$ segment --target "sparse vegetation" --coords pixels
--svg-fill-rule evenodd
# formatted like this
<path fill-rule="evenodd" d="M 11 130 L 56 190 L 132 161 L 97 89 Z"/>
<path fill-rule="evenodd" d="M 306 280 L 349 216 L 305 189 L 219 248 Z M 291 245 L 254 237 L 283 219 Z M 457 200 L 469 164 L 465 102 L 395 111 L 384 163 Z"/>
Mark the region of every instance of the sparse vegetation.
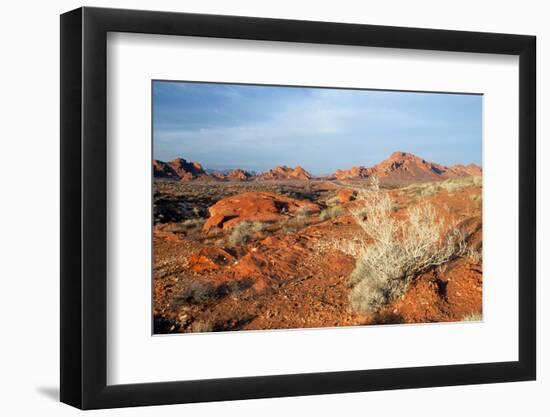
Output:
<path fill-rule="evenodd" d="M 217 288 L 212 284 L 200 281 L 190 280 L 186 280 L 186 283 L 183 287 L 179 297 L 178 304 L 202 304 L 210 302 L 218 298 Z"/>
<path fill-rule="evenodd" d="M 339 216 L 343 213 L 343 210 L 341 206 L 335 205 L 334 206 L 328 207 L 322 210 L 319 217 L 322 221 Z"/>
<path fill-rule="evenodd" d="M 340 204 L 341 202 L 340 197 L 336 195 L 334 195 L 326 200 L 326 205 L 329 207 L 336 206 Z"/>
<path fill-rule="evenodd" d="M 465 256 L 471 263 L 477 265 L 481 264 L 482 260 L 482 255 L 481 250 L 476 249 L 471 247 L 469 247 L 466 251 Z"/>
<path fill-rule="evenodd" d="M 312 208 L 307 206 L 303 206 L 297 209 L 296 212 L 297 216 L 299 216 L 310 217 L 313 213 L 314 212 Z"/>
<path fill-rule="evenodd" d="M 351 310 L 372 313 L 404 294 L 413 278 L 428 269 L 442 264 L 462 254 L 465 249 L 464 237 L 458 229 L 452 227 L 446 232 L 444 223 L 437 220 L 434 208 L 427 204 L 416 206 L 408 210 L 406 219 L 398 220 L 392 216 L 393 202 L 387 193 L 375 186 L 359 194 L 364 203 L 360 208 L 353 210 L 352 214 L 359 225 L 373 242 L 365 242 L 356 262 L 356 266 L 350 278 L 351 289 L 349 298 Z"/>
<path fill-rule="evenodd" d="M 448 179 L 444 181 L 437 182 L 419 183 L 413 184 L 406 187 L 402 188 L 401 193 L 410 194 L 418 196 L 431 196 L 443 190 L 447 191 L 449 194 L 455 192 L 469 186 L 482 186 L 482 176 L 468 176 L 466 177 Z"/>
<path fill-rule="evenodd" d="M 214 330 L 214 326 L 211 322 L 204 320 L 196 320 L 191 323 L 191 324 L 188 331 L 196 333 L 203 332 L 211 332 Z"/>
<path fill-rule="evenodd" d="M 462 321 L 467 321 L 478 322 L 483 320 L 482 314 L 480 313 L 472 313 L 467 315 L 462 318 Z"/>
<path fill-rule="evenodd" d="M 242 221 L 233 227 L 233 228 L 229 236 L 228 241 L 231 246 L 236 246 L 250 242 L 255 235 L 261 233 L 266 229 L 267 225 L 262 222 L 256 222 Z"/>
<path fill-rule="evenodd" d="M 289 217 L 283 220 L 280 225 L 283 232 L 287 234 L 295 232 L 303 228 L 309 224 L 311 220 L 310 218 L 310 214 L 299 214 L 293 217 Z"/>

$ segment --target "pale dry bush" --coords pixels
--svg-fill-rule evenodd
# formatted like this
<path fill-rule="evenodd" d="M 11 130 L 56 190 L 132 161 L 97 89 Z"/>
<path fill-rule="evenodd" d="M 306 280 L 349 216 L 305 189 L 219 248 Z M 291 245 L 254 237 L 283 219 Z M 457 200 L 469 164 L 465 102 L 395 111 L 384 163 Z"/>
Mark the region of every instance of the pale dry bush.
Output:
<path fill-rule="evenodd" d="M 293 233 L 311 224 L 314 211 L 312 208 L 304 207 L 300 207 L 296 212 L 294 216 L 283 219 L 280 223 L 280 227 L 283 232 L 287 234 Z"/>
<path fill-rule="evenodd" d="M 468 321 L 479 322 L 483 320 L 482 314 L 480 313 L 472 313 L 463 317 L 461 321 Z"/>
<path fill-rule="evenodd" d="M 285 218 L 285 219 L 281 221 L 280 226 L 283 232 L 288 234 L 293 233 L 307 226 L 310 221 L 310 217 L 307 215 L 297 215 L 297 216 Z"/>
<path fill-rule="evenodd" d="M 267 226 L 265 223 L 257 221 L 253 222 L 247 221 L 242 221 L 234 226 L 229 236 L 228 241 L 231 246 L 237 246 L 241 244 L 247 243 L 251 241 L 254 235 L 258 234 L 265 230 Z"/>
<path fill-rule="evenodd" d="M 214 326 L 211 322 L 204 320 L 197 320 L 193 321 L 189 328 L 189 331 L 195 333 L 211 332 L 214 330 Z"/>
<path fill-rule="evenodd" d="M 332 218 L 337 217 L 343 213 L 343 210 L 341 206 L 335 205 L 334 206 L 328 207 L 322 210 L 319 217 L 322 221 Z"/>
<path fill-rule="evenodd" d="M 327 199 L 326 201 L 326 205 L 329 207 L 340 205 L 341 202 L 340 197 L 336 196 L 338 195 L 333 195 L 333 196 Z"/>
<path fill-rule="evenodd" d="M 393 204 L 389 194 L 381 191 L 376 184 L 368 190 L 362 192 L 358 195 L 365 204 L 351 212 L 358 224 L 373 242 L 365 242 L 357 259 L 355 268 L 350 277 L 351 289 L 349 299 L 352 310 L 371 313 L 404 294 L 413 278 L 419 274 L 431 268 L 442 264 L 463 253 L 465 249 L 464 237 L 458 229 L 452 226 L 448 232 L 442 221 L 438 221 L 433 206 L 426 204 L 413 207 L 407 211 L 407 217 L 403 220 L 392 218 Z"/>
<path fill-rule="evenodd" d="M 304 206 L 297 208 L 296 215 L 299 216 L 308 217 L 312 216 L 315 211 L 312 207 Z"/>
<path fill-rule="evenodd" d="M 473 264 L 478 265 L 482 263 L 482 253 L 480 249 L 476 249 L 472 247 L 470 247 L 466 250 L 465 257 Z"/>

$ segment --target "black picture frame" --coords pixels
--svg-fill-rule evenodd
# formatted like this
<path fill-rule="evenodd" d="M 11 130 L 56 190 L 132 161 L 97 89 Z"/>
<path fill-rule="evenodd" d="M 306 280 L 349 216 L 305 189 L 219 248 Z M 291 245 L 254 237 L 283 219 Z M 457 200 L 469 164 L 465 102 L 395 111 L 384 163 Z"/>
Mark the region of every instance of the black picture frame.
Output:
<path fill-rule="evenodd" d="M 84 7 L 61 15 L 61 362 L 61 401 L 82 409 L 89 409 L 290 396 L 534 380 L 536 376 L 536 122 L 536 38 L 532 36 L 334 23 L 162 12 L 93 8 Z M 345 45 L 517 55 L 519 62 L 519 361 L 505 362 L 265 376 L 107 386 L 107 284 L 106 268 L 107 220 L 107 180 L 106 41 L 108 32 L 122 32 Z"/>

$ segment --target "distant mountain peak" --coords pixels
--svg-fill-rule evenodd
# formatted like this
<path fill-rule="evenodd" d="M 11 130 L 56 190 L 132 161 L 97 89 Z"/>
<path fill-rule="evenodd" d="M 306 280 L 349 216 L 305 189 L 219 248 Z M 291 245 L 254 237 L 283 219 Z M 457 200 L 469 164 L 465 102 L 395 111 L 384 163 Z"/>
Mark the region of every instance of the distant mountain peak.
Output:
<path fill-rule="evenodd" d="M 396 151 L 391 154 L 388 158 L 373 166 L 368 168 L 362 166 L 356 167 L 346 170 L 337 170 L 333 175 L 338 179 L 353 179 L 368 178 L 374 176 L 378 177 L 383 182 L 396 184 L 419 181 L 434 181 L 457 177 L 481 175 L 481 168 L 475 164 L 463 165 L 456 165 L 449 167 L 428 161 L 410 152 Z"/>
<path fill-rule="evenodd" d="M 274 168 L 258 176 L 262 179 L 267 180 L 308 180 L 314 177 L 308 172 L 300 166 L 296 166 L 295 168 L 291 168 L 285 165 L 281 165 Z"/>

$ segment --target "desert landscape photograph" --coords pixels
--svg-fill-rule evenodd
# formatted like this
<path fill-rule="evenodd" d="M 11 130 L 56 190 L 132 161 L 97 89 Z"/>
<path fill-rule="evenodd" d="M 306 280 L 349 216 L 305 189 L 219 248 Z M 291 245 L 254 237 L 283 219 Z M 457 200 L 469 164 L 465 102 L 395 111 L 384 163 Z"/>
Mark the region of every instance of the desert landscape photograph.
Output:
<path fill-rule="evenodd" d="M 153 334 L 164 334 L 456 322 L 465 324 L 483 320 L 482 159 L 482 95 L 467 94 L 411 92 L 352 89 L 163 81 L 152 81 L 152 148 Z"/>

